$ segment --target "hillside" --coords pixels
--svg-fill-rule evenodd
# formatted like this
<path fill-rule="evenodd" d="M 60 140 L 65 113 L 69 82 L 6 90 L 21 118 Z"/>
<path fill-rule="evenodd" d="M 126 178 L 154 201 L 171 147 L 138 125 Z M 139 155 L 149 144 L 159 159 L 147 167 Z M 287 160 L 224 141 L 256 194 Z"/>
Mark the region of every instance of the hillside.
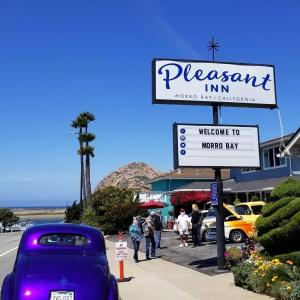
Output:
<path fill-rule="evenodd" d="M 95 191 L 108 186 L 113 186 L 121 188 L 131 188 L 135 190 L 143 191 L 147 191 L 151 187 L 147 183 L 149 180 L 162 174 L 162 172 L 156 170 L 151 166 L 145 163 L 141 162 L 134 162 L 126 165 L 122 167 L 111 173 L 100 181 L 100 183 L 96 186 Z"/>

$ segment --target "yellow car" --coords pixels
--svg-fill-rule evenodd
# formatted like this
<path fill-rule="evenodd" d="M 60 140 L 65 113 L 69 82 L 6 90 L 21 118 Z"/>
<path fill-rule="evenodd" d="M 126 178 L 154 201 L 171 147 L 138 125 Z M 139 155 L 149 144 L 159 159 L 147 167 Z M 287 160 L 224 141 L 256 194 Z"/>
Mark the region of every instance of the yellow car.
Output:
<path fill-rule="evenodd" d="M 261 211 L 262 209 L 265 204 L 265 202 L 261 201 L 254 201 L 252 202 L 246 202 L 237 204 L 234 206 L 236 213 L 242 216 L 243 220 L 245 220 L 250 222 L 253 224 L 255 224 L 255 222 L 259 215 L 261 215 Z"/>
<path fill-rule="evenodd" d="M 250 237 L 255 235 L 255 227 L 252 223 L 241 218 L 241 216 L 236 213 L 232 206 L 227 205 L 223 204 L 224 208 L 223 213 L 224 211 L 224 229 L 225 239 L 230 241 L 233 243 L 239 243 L 244 242 L 245 238 Z M 214 222 L 208 227 L 208 231 L 207 240 L 210 241 L 216 240 L 216 223 Z"/>

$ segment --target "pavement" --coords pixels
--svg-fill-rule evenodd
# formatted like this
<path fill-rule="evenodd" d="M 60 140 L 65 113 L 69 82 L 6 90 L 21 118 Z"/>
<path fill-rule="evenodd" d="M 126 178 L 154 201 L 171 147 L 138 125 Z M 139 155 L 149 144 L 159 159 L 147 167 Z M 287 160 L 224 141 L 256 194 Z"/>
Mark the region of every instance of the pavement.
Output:
<path fill-rule="evenodd" d="M 122 300 L 136 300 L 140 299 L 147 300 L 159 299 L 170 300 L 176 299 L 191 300 L 201 299 L 210 300 L 264 300 L 272 298 L 262 295 L 256 294 L 238 287 L 234 286 L 232 273 L 228 273 L 217 275 L 213 277 L 183 266 L 161 259 L 153 259 L 149 261 L 142 261 L 136 264 L 131 258 L 133 255 L 133 250 L 128 247 L 128 259 L 124 260 L 125 272 L 125 277 L 132 278 L 129 282 L 123 282 L 119 284 L 120 295 Z M 114 254 L 114 242 L 106 241 L 108 259 L 110 264 L 111 272 L 118 277 L 118 261 L 116 261 Z"/>
<path fill-rule="evenodd" d="M 189 239 L 189 247 L 179 248 L 180 241 L 180 237 L 175 233 L 171 230 L 172 231 L 163 231 L 162 234 L 161 249 L 158 249 L 157 254 L 160 258 L 192 269 L 212 276 L 219 274 L 217 271 L 218 270 L 217 261 L 217 247 L 216 242 L 208 242 L 204 243 L 199 247 L 192 248 L 192 244 L 193 244 L 191 239 Z M 140 252 L 141 250 L 140 257 L 141 259 L 145 258 L 145 239 L 142 239 L 140 246 Z M 129 247 L 133 248 L 132 242 L 129 236 L 125 235 L 124 237 L 127 241 Z M 107 239 L 114 242 L 119 238 L 116 236 L 109 236 Z M 241 246 L 241 244 L 226 244 L 226 247 L 237 246 Z"/>
<path fill-rule="evenodd" d="M 237 300 L 241 299 L 246 300 L 251 300 L 270 299 L 269 297 L 256 294 L 234 286 L 232 274 L 228 273 L 212 276 L 197 271 L 163 259 L 155 259 L 148 261 L 142 261 L 137 264 L 131 258 L 133 255 L 133 250 L 128 248 L 128 259 L 124 260 L 125 270 L 125 277 L 132 277 L 131 281 L 119 283 L 120 296 L 122 300 L 137 300 L 141 299 L 145 300 L 162 299 L 167 300 L 176 299 L 193 300 L 197 299 L 216 300 L 220 299 L 225 300 Z M 13 232 L 9 233 L 0 234 L 0 287 L 5 276 L 12 270 L 22 232 Z M 115 258 L 114 248 L 115 246 L 114 242 L 106 240 L 107 254 L 108 259 L 112 273 L 117 277 L 119 273 L 118 262 Z M 189 247 L 184 249 L 186 251 L 192 251 Z"/>
<path fill-rule="evenodd" d="M 9 232 L 5 233 L 1 233 L 0 236 L 0 289 L 3 281 L 6 275 L 12 271 L 17 251 L 17 247 L 18 247 L 22 232 Z"/>

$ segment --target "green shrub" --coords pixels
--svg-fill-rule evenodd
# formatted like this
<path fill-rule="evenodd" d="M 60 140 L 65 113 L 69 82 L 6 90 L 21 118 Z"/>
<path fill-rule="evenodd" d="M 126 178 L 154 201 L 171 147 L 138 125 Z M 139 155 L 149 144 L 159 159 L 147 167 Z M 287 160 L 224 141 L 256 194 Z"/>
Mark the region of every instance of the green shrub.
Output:
<path fill-rule="evenodd" d="M 98 227 L 99 225 L 97 221 L 97 217 L 95 211 L 92 209 L 86 208 L 83 213 L 82 218 L 82 223 L 83 223 L 90 226 Z"/>
<path fill-rule="evenodd" d="M 294 281 L 291 285 L 291 291 L 292 289 L 289 300 L 299 300 L 300 298 L 300 280 L 296 281 Z"/>
<path fill-rule="evenodd" d="M 95 212 L 97 224 L 98 224 L 105 234 L 111 234 L 118 233 L 118 231 L 127 231 L 133 219 L 133 216 L 142 215 L 146 210 L 139 208 L 139 202 L 138 197 L 134 197 L 134 191 L 126 188 L 106 187 L 95 192 L 92 196 L 93 204 L 92 202 L 93 208 Z"/>
<path fill-rule="evenodd" d="M 300 211 L 300 198 L 296 198 L 291 201 L 288 201 L 286 205 L 278 209 L 272 214 L 267 217 L 262 217 L 257 219 L 256 223 L 256 227 L 258 234 L 258 236 L 260 236 L 274 228 L 286 225 L 289 221 L 290 218 L 299 211 Z"/>
<path fill-rule="evenodd" d="M 237 205 L 237 204 L 241 203 L 241 200 L 237 198 L 236 198 L 233 203 L 233 205 Z"/>
<path fill-rule="evenodd" d="M 300 197 L 300 182 L 299 180 L 291 179 L 291 178 L 286 181 L 278 186 L 277 188 L 272 191 L 271 195 L 271 199 L 275 200 L 280 199 L 284 197 L 291 196 L 296 196 Z"/>
<path fill-rule="evenodd" d="M 230 248 L 226 250 L 225 255 L 225 261 L 226 267 L 230 269 L 234 266 L 235 266 L 240 263 L 242 263 L 243 259 L 243 252 L 240 248 L 236 247 L 230 247 Z"/>
<path fill-rule="evenodd" d="M 65 215 L 64 219 L 66 223 L 79 223 L 80 217 L 80 204 L 77 204 L 75 200 L 72 205 L 67 207 L 65 211 Z"/>
<path fill-rule="evenodd" d="M 265 249 L 272 255 L 285 253 L 298 250 L 300 249 L 300 238 L 299 240 L 300 232 L 300 211 L 292 217 L 288 223 L 281 227 L 277 227 L 262 235 L 258 237 L 258 242 L 262 244 Z"/>
<path fill-rule="evenodd" d="M 292 252 L 284 254 L 282 254 L 274 256 L 274 258 L 278 258 L 281 262 L 291 261 L 296 265 L 300 267 L 300 251 L 295 251 L 297 252 Z"/>
<path fill-rule="evenodd" d="M 252 202 L 256 201 L 260 201 L 260 198 L 258 196 L 254 195 L 253 195 L 250 200 L 250 201 L 254 201 Z"/>
<path fill-rule="evenodd" d="M 234 277 L 234 281 L 235 285 L 246 289 L 251 289 L 250 278 L 251 275 L 255 269 L 255 265 L 249 262 L 245 262 L 236 266 L 231 269 L 233 273 Z"/>
<path fill-rule="evenodd" d="M 263 217 L 267 217 L 271 215 L 279 209 L 283 207 L 296 198 L 293 196 L 291 197 L 285 197 L 275 202 L 269 203 L 263 206 L 262 211 L 262 215 Z"/>

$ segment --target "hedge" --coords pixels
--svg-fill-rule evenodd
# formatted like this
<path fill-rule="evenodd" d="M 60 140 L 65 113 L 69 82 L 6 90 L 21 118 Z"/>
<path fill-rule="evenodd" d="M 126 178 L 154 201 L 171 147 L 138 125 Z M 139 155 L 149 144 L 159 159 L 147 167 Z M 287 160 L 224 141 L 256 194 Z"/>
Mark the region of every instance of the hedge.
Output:
<path fill-rule="evenodd" d="M 298 212 L 300 211 L 300 198 L 295 198 L 291 201 L 290 202 L 290 198 L 285 198 L 283 199 L 288 200 L 286 205 L 275 211 L 273 214 L 266 217 L 261 217 L 257 219 L 256 224 L 257 232 L 258 236 L 261 236 L 271 230 L 277 227 L 283 226 L 288 223 L 290 218 Z M 276 202 L 273 206 L 275 206 Z"/>
<path fill-rule="evenodd" d="M 264 234 L 258 238 L 258 242 L 262 244 L 265 249 L 272 255 L 285 253 L 295 251 L 300 249 L 300 238 L 299 240 L 300 232 L 300 210 L 292 217 L 288 223 L 283 226 L 275 228 Z"/>
<path fill-rule="evenodd" d="M 262 215 L 263 217 L 267 217 L 271 215 L 279 209 L 283 207 L 296 198 L 294 197 L 296 196 L 291 196 L 289 197 L 285 197 L 275 202 L 271 203 L 269 203 L 263 206 L 262 211 Z"/>
<path fill-rule="evenodd" d="M 277 188 L 273 190 L 271 194 L 271 198 L 274 200 L 280 199 L 284 197 L 291 196 L 296 196 L 300 197 L 300 182 L 299 180 L 291 179 L 291 178 L 286 181 L 278 186 Z"/>
<path fill-rule="evenodd" d="M 284 254 L 277 255 L 273 257 L 276 258 L 277 258 L 282 262 L 287 262 L 288 260 L 294 262 L 295 265 L 300 266 L 300 251 L 295 251 L 297 252 L 293 252 Z"/>

